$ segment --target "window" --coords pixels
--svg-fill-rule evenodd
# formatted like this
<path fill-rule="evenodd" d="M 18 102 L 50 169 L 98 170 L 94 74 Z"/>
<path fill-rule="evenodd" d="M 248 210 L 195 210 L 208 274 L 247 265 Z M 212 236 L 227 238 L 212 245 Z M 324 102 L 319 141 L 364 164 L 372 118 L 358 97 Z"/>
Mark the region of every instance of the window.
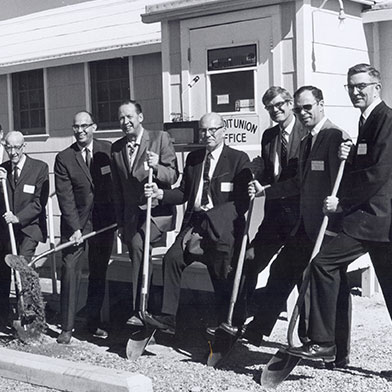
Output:
<path fill-rule="evenodd" d="M 92 99 L 92 110 L 97 122 L 99 129 L 115 129 L 119 127 L 118 118 L 118 108 L 122 101 L 130 98 L 130 91 L 129 72 L 128 57 L 92 62 L 90 64 L 91 89 Z"/>
<path fill-rule="evenodd" d="M 257 60 L 256 44 L 248 45 L 233 47 L 208 50 L 208 73 L 210 81 L 211 90 L 211 110 L 217 112 L 255 112 L 254 98 L 255 92 L 254 84 Z"/>
<path fill-rule="evenodd" d="M 45 108 L 44 91 L 43 70 L 40 69 L 12 74 L 13 115 L 14 121 L 14 129 L 19 130 L 25 135 L 30 135 L 45 134 Z"/>

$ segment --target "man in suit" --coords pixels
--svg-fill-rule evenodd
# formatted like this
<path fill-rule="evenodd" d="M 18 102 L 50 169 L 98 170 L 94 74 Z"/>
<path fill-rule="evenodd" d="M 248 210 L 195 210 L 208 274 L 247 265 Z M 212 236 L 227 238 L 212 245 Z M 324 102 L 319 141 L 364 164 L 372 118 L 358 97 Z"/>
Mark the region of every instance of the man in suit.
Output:
<path fill-rule="evenodd" d="M 314 86 L 303 86 L 294 93 L 294 111 L 308 131 L 307 136 L 301 142 L 299 157 L 299 169 L 297 175 L 286 181 L 273 184 L 262 188 L 257 180 L 252 182 L 250 186 L 251 194 L 255 188 L 259 190 L 258 196 L 264 193 L 267 199 L 277 199 L 300 194 L 300 216 L 286 244 L 272 265 L 267 285 L 261 297 L 257 298 L 257 310 L 254 320 L 247 326 L 244 336 L 253 342 L 261 340 L 261 335 L 270 335 L 276 321 L 294 285 L 300 282 L 302 274 L 308 264 L 323 218 L 323 201 L 327 195 L 331 193 L 337 174 L 340 163 L 337 153 L 340 143 L 347 138 L 346 134 L 329 120 L 324 113 L 324 103 L 322 91 Z M 342 339 L 340 335 L 335 338 L 341 349 L 340 359 L 348 358 L 349 344 L 349 319 L 348 315 L 349 301 L 349 291 L 346 284 L 342 289 L 341 301 L 342 313 L 342 330 L 346 332 Z M 340 230 L 339 216 L 331 217 L 323 243 L 327 241 Z"/>
<path fill-rule="evenodd" d="M 127 324 L 137 326 L 143 325 L 139 312 L 142 277 L 143 246 L 145 229 L 146 207 L 146 201 L 143 188 L 148 179 L 149 168 L 153 168 L 153 177 L 162 189 L 169 189 L 176 181 L 178 177 L 177 162 L 174 148 L 167 133 L 162 131 L 152 131 L 144 129 L 142 125 L 144 118 L 140 104 L 136 101 L 128 100 L 121 104 L 118 111 L 120 126 L 125 135 L 122 139 L 115 142 L 112 147 L 112 158 L 115 208 L 116 212 L 119 234 L 123 242 L 127 245 L 132 265 L 133 308 L 134 314 L 128 319 Z M 164 233 L 175 228 L 175 212 L 172 206 L 159 206 L 152 209 L 152 217 L 150 237 L 151 243 L 158 241 Z"/>
<path fill-rule="evenodd" d="M 349 68 L 346 87 L 353 105 L 361 111 L 358 139 L 354 147 L 349 143 L 342 143 L 338 156 L 346 160 L 350 151 L 351 164 L 347 165 L 343 180 L 343 189 L 339 198 L 329 197 L 325 200 L 325 210 L 332 215 L 337 212 L 342 211 L 344 215 L 343 222 L 343 229 L 318 255 L 312 264 L 310 280 L 311 296 L 311 304 L 309 324 L 309 336 L 311 340 L 308 344 L 289 350 L 292 354 L 309 359 L 332 361 L 337 354 L 334 340 L 337 300 L 341 276 L 340 271 L 360 256 L 369 252 L 373 264 L 380 283 L 390 316 L 392 316 L 392 270 L 391 266 L 392 172 L 392 110 L 380 98 L 381 90 L 380 73 L 370 65 L 359 64 Z"/>
<path fill-rule="evenodd" d="M 9 298 L 11 275 L 10 269 L 5 263 L 4 259 L 5 255 L 11 252 L 9 233 L 7 225 L 11 223 L 13 225 L 18 254 L 24 256 L 27 260 L 31 259 L 39 242 L 45 242 L 47 235 L 45 206 L 47 202 L 49 190 L 48 167 L 46 163 L 29 157 L 25 154 L 26 144 L 22 132 L 13 131 L 8 133 L 5 139 L 5 148 L 10 159 L 0 166 L 0 179 L 6 179 L 10 208 L 11 212 L 6 212 L 3 194 L 0 198 L 0 208 L 2 217 L 0 231 L 0 324 L 5 325 L 8 319 L 9 305 Z"/>
<path fill-rule="evenodd" d="M 93 132 L 98 128 L 91 114 L 85 110 L 75 114 L 72 127 L 76 141 L 69 147 L 57 154 L 54 167 L 56 191 L 61 212 L 61 233 L 62 241 L 74 241 L 75 245 L 64 250 L 62 254 L 63 259 L 61 279 L 61 308 L 62 330 L 56 341 L 61 344 L 68 344 L 71 339 L 74 325 L 78 294 L 83 260 L 88 256 L 89 270 L 89 280 L 87 304 L 87 329 L 94 337 L 105 338 L 109 335 L 100 324 L 100 310 L 104 299 L 106 270 L 113 246 L 114 231 L 110 230 L 90 239 L 88 243 L 83 241 L 81 237 L 89 232 L 101 229 L 114 223 L 115 219 L 113 212 L 112 193 L 112 181 L 110 161 L 111 142 L 93 139 Z"/>
<path fill-rule="evenodd" d="M 255 178 L 263 185 L 276 183 L 284 181 L 295 176 L 297 172 L 300 142 L 308 131 L 293 114 L 293 98 L 287 90 L 278 86 L 273 86 L 268 89 L 263 96 L 262 101 L 272 120 L 278 124 L 264 131 L 261 143 L 261 163 L 257 164 L 260 158 L 256 158 L 252 163 Z M 266 200 L 264 208 L 264 218 L 247 252 L 246 276 L 244 294 L 249 302 L 257 283 L 258 274 L 266 267 L 272 258 L 285 243 L 298 219 L 299 215 L 299 194 L 285 198 Z"/>
<path fill-rule="evenodd" d="M 246 188 L 250 173 L 246 167 L 249 161 L 248 156 L 243 152 L 230 148 L 224 144 L 225 128 L 223 118 L 218 113 L 207 113 L 200 119 L 200 130 L 206 147 L 192 152 L 188 155 L 180 186 L 172 190 L 162 190 L 156 182 L 151 186 L 146 185 L 146 195 L 158 200 L 162 206 L 188 203 L 180 232 L 172 246 L 165 255 L 163 262 L 163 295 L 162 314 L 147 317 L 147 323 L 170 334 L 175 334 L 176 316 L 179 302 L 182 271 L 195 260 L 206 263 L 214 287 L 221 319 L 227 312 L 227 301 L 228 277 L 233 268 L 232 262 L 234 251 L 243 234 L 244 226 L 244 214 L 247 210 L 249 201 Z"/>

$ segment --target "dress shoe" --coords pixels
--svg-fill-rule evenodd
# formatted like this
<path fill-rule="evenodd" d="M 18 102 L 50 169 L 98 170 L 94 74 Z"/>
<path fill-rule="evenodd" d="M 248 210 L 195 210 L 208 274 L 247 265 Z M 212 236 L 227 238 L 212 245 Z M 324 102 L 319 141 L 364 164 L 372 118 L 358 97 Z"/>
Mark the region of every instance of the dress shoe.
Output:
<path fill-rule="evenodd" d="M 144 323 L 139 315 L 140 314 L 135 314 L 127 320 L 126 324 L 132 326 L 139 327 L 143 327 L 144 325 Z"/>
<path fill-rule="evenodd" d="M 108 336 L 109 335 L 107 331 L 103 329 L 98 327 L 94 328 L 89 327 L 88 330 L 92 335 L 93 337 L 102 339 L 106 339 Z"/>
<path fill-rule="evenodd" d="M 334 362 L 328 363 L 325 364 L 326 369 L 332 370 L 337 368 L 342 369 L 346 368 L 349 365 L 350 361 L 348 356 L 341 358 L 336 358 L 336 360 Z"/>
<path fill-rule="evenodd" d="M 62 344 L 69 344 L 71 340 L 72 336 L 72 331 L 61 331 L 60 335 L 56 338 L 57 343 Z"/>
<path fill-rule="evenodd" d="M 335 361 L 336 355 L 336 344 L 319 344 L 314 342 L 310 342 L 300 347 L 294 347 L 288 348 L 288 352 L 293 355 L 302 358 L 302 359 L 319 360 L 323 361 L 327 363 Z"/>
<path fill-rule="evenodd" d="M 263 340 L 263 336 L 258 329 L 253 326 L 252 323 L 251 323 L 246 326 L 243 327 L 242 338 L 242 339 L 255 346 L 258 347 L 260 346 Z"/>
<path fill-rule="evenodd" d="M 206 334 L 212 337 L 215 337 L 216 330 L 218 329 L 218 326 L 213 326 L 211 327 L 207 327 L 206 330 Z"/>
<path fill-rule="evenodd" d="M 174 335 L 175 333 L 176 324 L 175 315 L 164 314 L 158 315 L 153 315 L 146 313 L 145 318 L 146 323 L 155 328 L 160 330 L 165 333 L 169 334 Z"/>

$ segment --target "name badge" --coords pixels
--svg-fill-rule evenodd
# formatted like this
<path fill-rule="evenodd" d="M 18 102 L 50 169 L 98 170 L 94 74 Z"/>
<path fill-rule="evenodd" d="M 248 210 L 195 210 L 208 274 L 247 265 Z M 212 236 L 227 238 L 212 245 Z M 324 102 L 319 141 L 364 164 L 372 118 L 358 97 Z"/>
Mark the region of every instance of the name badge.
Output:
<path fill-rule="evenodd" d="M 325 170 L 324 165 L 324 161 L 313 161 L 312 159 L 311 164 L 311 170 L 314 171 L 323 171 Z"/>
<path fill-rule="evenodd" d="M 366 155 L 367 153 L 367 144 L 365 143 L 359 143 L 358 146 L 357 151 L 357 155 Z"/>
<path fill-rule="evenodd" d="M 101 174 L 104 175 L 111 173 L 111 169 L 109 165 L 101 167 Z"/>
<path fill-rule="evenodd" d="M 221 185 L 221 192 L 232 192 L 233 190 L 233 183 L 229 182 L 222 182 Z"/>
<path fill-rule="evenodd" d="M 144 170 L 148 171 L 149 170 L 149 166 L 147 161 L 144 161 Z"/>
<path fill-rule="evenodd" d="M 25 184 L 23 188 L 23 192 L 26 193 L 30 194 L 34 194 L 35 190 L 35 186 L 33 185 L 29 185 Z"/>

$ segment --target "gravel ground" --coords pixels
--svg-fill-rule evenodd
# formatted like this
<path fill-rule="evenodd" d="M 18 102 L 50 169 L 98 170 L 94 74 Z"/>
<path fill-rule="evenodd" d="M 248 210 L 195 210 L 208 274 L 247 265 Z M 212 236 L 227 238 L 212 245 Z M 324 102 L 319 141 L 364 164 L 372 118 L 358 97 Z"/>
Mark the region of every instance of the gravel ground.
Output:
<path fill-rule="evenodd" d="M 41 344 L 33 346 L 22 345 L 18 341 L 3 337 L 0 341 L 6 347 L 59 358 L 140 373 L 152 379 L 154 392 L 184 392 L 225 391 L 236 392 L 264 390 L 258 382 L 261 370 L 275 352 L 286 340 L 287 321 L 283 319 L 279 320 L 272 335 L 264 341 L 262 346 L 258 348 L 240 341 L 236 343 L 234 350 L 227 361 L 221 369 L 209 368 L 204 364 L 208 348 L 204 334 L 205 321 L 200 310 L 191 305 L 181 310 L 177 336 L 173 339 L 158 333 L 155 344 L 150 345 L 144 355 L 135 362 L 128 361 L 125 357 L 125 346 L 127 339 L 127 332 L 122 319 L 112 330 L 111 336 L 106 341 L 92 340 L 84 333 L 80 323 L 69 346 L 60 346 L 54 341 L 59 331 L 55 324 L 51 324 L 46 336 Z M 378 391 L 392 391 L 392 344 L 391 323 L 381 295 L 377 294 L 371 298 L 353 296 L 353 325 L 351 363 L 348 368 L 341 370 L 325 370 L 317 363 L 304 361 L 295 368 L 287 380 L 279 387 L 278 391 L 324 392 L 343 391 L 347 392 Z M 0 391 L 47 392 L 54 390 L 0 378 Z M 186 329 L 184 323 L 193 323 L 194 328 Z"/>

